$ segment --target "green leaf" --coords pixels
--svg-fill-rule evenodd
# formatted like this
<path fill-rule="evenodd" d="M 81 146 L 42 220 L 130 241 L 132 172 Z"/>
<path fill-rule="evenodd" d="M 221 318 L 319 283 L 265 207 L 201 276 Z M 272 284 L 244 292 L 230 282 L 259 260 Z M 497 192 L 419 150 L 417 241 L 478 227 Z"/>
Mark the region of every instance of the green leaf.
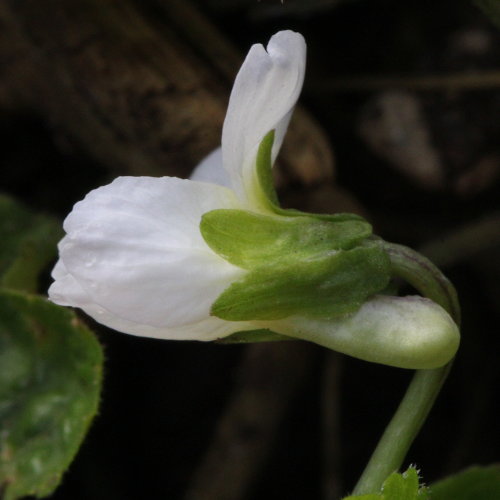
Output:
<path fill-rule="evenodd" d="M 346 497 L 344 500 L 430 500 L 428 494 L 428 488 L 420 486 L 418 472 L 414 467 L 410 467 L 404 474 L 394 473 L 389 476 L 383 484 L 381 492 L 372 494 Z"/>
<path fill-rule="evenodd" d="M 211 313 L 219 318 L 234 321 L 279 319 L 294 315 L 331 319 L 354 312 L 370 296 L 385 288 L 390 280 L 389 260 L 385 252 L 378 246 L 365 246 L 308 259 L 296 259 L 285 254 L 280 260 L 274 260 L 252 270 L 242 279 L 229 286 L 218 298 L 213 305 Z"/>
<path fill-rule="evenodd" d="M 101 347 L 91 332 L 80 323 L 71 311 L 57 306 L 38 296 L 33 296 L 10 290 L 0 290 L 0 489 L 3 493 L 3 500 L 12 500 L 28 495 L 40 497 L 47 496 L 55 489 L 78 449 L 97 410 L 101 383 L 103 355 Z"/>
<path fill-rule="evenodd" d="M 242 210 L 218 209 L 204 214 L 200 226 L 201 234 L 211 249 L 233 264 L 246 269 L 251 269 L 271 261 L 278 261 L 284 258 L 298 260 L 310 259 L 321 254 L 332 254 L 334 250 L 349 249 L 371 235 L 371 226 L 366 221 L 360 220 L 333 222 L 318 220 L 307 216 L 290 217 L 263 215 Z"/>
<path fill-rule="evenodd" d="M 496 464 L 484 467 L 476 466 L 467 469 L 457 474 L 444 479 L 433 484 L 431 487 L 432 500 L 496 500 L 500 499 L 500 465 Z"/>
<path fill-rule="evenodd" d="M 391 474 L 382 487 L 382 498 L 385 500 L 423 500 L 428 499 L 427 488 L 420 488 L 418 472 L 414 467 L 410 467 L 407 471 L 402 474 L 396 473 Z"/>
<path fill-rule="evenodd" d="M 32 292 L 36 291 L 38 275 L 44 268 L 56 255 L 56 245 L 63 234 L 61 226 L 56 220 L 44 215 L 35 215 L 18 203 L 4 195 L 0 195 L 0 239 L 2 243 L 0 247 L 0 286 L 4 287 Z"/>

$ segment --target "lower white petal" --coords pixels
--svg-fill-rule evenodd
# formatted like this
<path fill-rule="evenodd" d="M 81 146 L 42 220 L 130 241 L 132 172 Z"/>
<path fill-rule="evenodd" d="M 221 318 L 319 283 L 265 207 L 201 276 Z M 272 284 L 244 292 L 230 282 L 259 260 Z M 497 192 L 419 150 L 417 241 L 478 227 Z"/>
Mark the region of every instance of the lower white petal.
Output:
<path fill-rule="evenodd" d="M 208 318 L 211 306 L 220 293 L 245 272 L 221 258 L 208 247 L 198 230 L 201 216 L 208 211 L 219 208 L 238 208 L 238 203 L 231 190 L 216 185 L 174 178 L 122 177 L 107 186 L 94 190 L 82 201 L 76 204 L 64 225 L 67 235 L 60 245 L 60 257 L 67 271 L 96 305 L 124 321 L 157 328 L 176 327 L 199 322 Z M 61 283 L 55 287 L 61 304 L 64 299 L 64 287 Z M 67 284 L 68 301 L 75 290 Z"/>
<path fill-rule="evenodd" d="M 49 289 L 49 298 L 55 303 L 66 306 L 78 307 L 98 322 L 108 327 L 124 333 L 140 336 L 160 339 L 209 341 L 224 337 L 238 331 L 255 329 L 250 323 L 240 323 L 228 322 L 214 317 L 210 317 L 195 323 L 174 327 L 156 327 L 128 321 L 113 314 L 93 302 L 90 296 L 66 270 L 63 263 L 59 260 L 52 274 L 56 280 Z"/>

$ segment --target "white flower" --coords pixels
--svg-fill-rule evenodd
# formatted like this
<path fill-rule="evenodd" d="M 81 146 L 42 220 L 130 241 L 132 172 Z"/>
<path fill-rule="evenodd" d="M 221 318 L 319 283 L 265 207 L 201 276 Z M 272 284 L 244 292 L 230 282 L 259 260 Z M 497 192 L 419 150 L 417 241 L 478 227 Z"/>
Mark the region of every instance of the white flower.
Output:
<path fill-rule="evenodd" d="M 120 177 L 110 184 L 92 191 L 80 202 L 76 204 L 64 223 L 66 235 L 59 244 L 60 258 L 53 271 L 54 282 L 49 290 L 49 298 L 57 304 L 81 308 L 97 321 L 118 331 L 141 336 L 169 339 L 213 340 L 244 330 L 265 329 L 314 342 L 366 360 L 409 368 L 431 368 L 442 365 L 453 356 L 458 346 L 459 338 L 457 327 L 441 307 L 422 297 L 371 297 L 355 313 L 333 318 L 317 317 L 313 319 L 295 315 L 266 320 L 227 321 L 211 315 L 212 306 L 229 287 L 242 281 L 249 271 L 231 263 L 211 249 L 201 234 L 200 225 L 203 215 L 217 209 L 237 209 L 280 218 L 279 208 L 273 211 L 259 181 L 256 165 L 259 147 L 266 136 L 274 130 L 271 160 L 276 158 L 303 83 L 305 67 L 306 47 L 302 35 L 283 30 L 272 37 L 266 49 L 261 45 L 254 45 L 250 50 L 235 80 L 222 133 L 222 147 L 212 153 L 196 168 L 190 180 L 167 177 Z M 326 243 L 313 229 L 313 235 L 323 247 Z M 328 248 L 327 255 L 332 256 L 337 252 Z M 313 285 L 313 294 L 323 293 Z M 332 281 L 326 275 L 325 286 Z"/>
<path fill-rule="evenodd" d="M 306 47 L 302 35 L 289 31 L 282 31 L 272 37 L 266 49 L 260 44 L 252 46 L 235 80 L 222 133 L 222 147 L 211 154 L 198 166 L 190 180 L 167 177 L 120 177 L 110 184 L 90 192 L 83 201 L 76 204 L 64 223 L 66 235 L 59 245 L 60 258 L 53 272 L 54 282 L 49 290 L 49 297 L 54 303 L 81 308 L 99 322 L 122 332 L 158 338 L 212 340 L 244 329 L 256 329 L 254 324 L 243 322 L 233 323 L 210 316 L 210 307 L 225 288 L 244 274 L 244 270 L 229 263 L 210 249 L 201 235 L 199 226 L 202 214 L 218 208 L 240 208 L 262 213 L 268 211 L 260 201 L 255 169 L 256 154 L 261 141 L 268 132 L 275 130 L 272 160 L 277 156 L 292 112 L 302 87 L 305 69 Z"/>

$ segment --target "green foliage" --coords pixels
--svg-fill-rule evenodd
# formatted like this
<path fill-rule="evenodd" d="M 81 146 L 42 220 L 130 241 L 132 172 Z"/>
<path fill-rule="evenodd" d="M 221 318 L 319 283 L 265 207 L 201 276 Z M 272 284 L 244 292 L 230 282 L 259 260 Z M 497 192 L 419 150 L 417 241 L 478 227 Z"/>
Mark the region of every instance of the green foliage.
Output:
<path fill-rule="evenodd" d="M 407 471 L 402 474 L 393 473 L 384 483 L 382 490 L 382 495 L 385 500 L 426 500 L 428 497 L 428 490 L 424 487 L 420 487 L 418 473 L 415 468 L 410 467 Z"/>
<path fill-rule="evenodd" d="M 380 493 L 346 497 L 344 500 L 496 500 L 500 499 L 500 465 L 495 464 L 490 466 L 482 467 L 477 466 L 469 468 L 457 474 L 444 479 L 435 483 L 429 488 L 419 486 L 419 480 L 417 471 L 411 467 L 403 474 L 394 473 L 385 481 Z"/>
<path fill-rule="evenodd" d="M 484 11 L 484 12 L 499 29 L 500 27 L 500 0 L 474 0 L 475 4 Z"/>
<path fill-rule="evenodd" d="M 384 289 L 389 281 L 389 260 L 385 252 L 379 247 L 375 245 L 355 248 L 351 250 L 328 253 L 308 259 L 298 259 L 293 255 L 284 254 L 280 259 L 274 259 L 259 266 L 252 270 L 242 279 L 229 286 L 218 298 L 212 306 L 212 314 L 223 319 L 236 321 L 245 320 L 272 320 L 294 315 L 299 315 L 329 319 L 355 312 L 368 297 Z"/>
<path fill-rule="evenodd" d="M 432 500 L 496 500 L 500 499 L 500 465 L 490 465 L 492 466 L 481 467 L 477 466 L 469 468 L 457 474 L 439 481 L 431 486 Z"/>
<path fill-rule="evenodd" d="M 56 244 L 62 236 L 62 231 L 59 223 L 50 217 L 42 215 L 34 215 L 21 205 L 4 195 L 0 195 L 0 235 L 2 243 L 0 247 L 0 286 L 4 287 L 32 292 L 36 291 L 38 274 L 56 255 Z"/>
<path fill-rule="evenodd" d="M 417 470 L 411 466 L 407 471 L 402 474 L 396 473 L 391 474 L 383 484 L 381 492 L 377 493 L 357 496 L 349 496 L 343 500 L 429 500 L 428 489 L 419 485 L 419 479 Z"/>
<path fill-rule="evenodd" d="M 53 491 L 76 453 L 91 421 L 97 410 L 101 380 L 102 354 L 101 347 L 91 332 L 79 323 L 72 312 L 51 303 L 42 298 L 4 289 L 0 294 L 0 429 L 0 489 L 4 489 L 4 500 L 11 500 L 27 495 L 46 496 Z"/>
<path fill-rule="evenodd" d="M 97 410 L 101 383 L 103 355 L 101 347 L 92 333 L 80 323 L 72 312 L 51 303 L 41 297 L 27 293 L 37 290 L 38 276 L 56 255 L 56 244 L 62 235 L 60 224 L 46 216 L 32 214 L 13 200 L 0 196 L 0 339 L 0 497 L 4 500 L 13 500 L 29 495 L 41 497 L 51 494 L 76 453 Z"/>

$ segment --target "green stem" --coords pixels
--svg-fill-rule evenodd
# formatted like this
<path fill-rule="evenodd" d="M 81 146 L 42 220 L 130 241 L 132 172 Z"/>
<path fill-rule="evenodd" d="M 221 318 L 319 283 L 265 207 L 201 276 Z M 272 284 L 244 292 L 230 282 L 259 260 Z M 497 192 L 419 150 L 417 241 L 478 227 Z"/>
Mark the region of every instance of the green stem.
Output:
<path fill-rule="evenodd" d="M 391 421 L 387 427 L 379 442 L 354 490 L 352 495 L 361 495 L 379 492 L 385 479 L 393 472 L 399 469 L 406 455 L 408 450 L 423 424 L 445 380 L 451 366 L 451 363 L 444 367 L 432 370 L 420 370 L 416 372 L 405 395 Z"/>
<path fill-rule="evenodd" d="M 381 438 L 353 492 L 353 496 L 379 492 L 386 478 L 393 472 L 399 469 L 413 441 L 424 423 L 443 384 L 449 372 L 452 362 L 445 366 L 434 370 L 418 370 L 414 376 L 401 403 Z M 426 258 L 407 247 L 382 242 L 390 257 L 394 275 L 403 278 L 427 297 L 433 300 L 447 310 L 458 325 L 460 320 L 460 312 L 457 296 L 454 288 L 445 276 Z"/>
<path fill-rule="evenodd" d="M 400 245 L 382 242 L 384 248 L 390 257 L 393 274 L 405 280 L 416 289 L 424 296 L 434 301 L 446 310 L 457 324 L 460 325 L 460 308 L 456 291 L 453 285 L 431 261 L 422 255 L 410 248 Z"/>

